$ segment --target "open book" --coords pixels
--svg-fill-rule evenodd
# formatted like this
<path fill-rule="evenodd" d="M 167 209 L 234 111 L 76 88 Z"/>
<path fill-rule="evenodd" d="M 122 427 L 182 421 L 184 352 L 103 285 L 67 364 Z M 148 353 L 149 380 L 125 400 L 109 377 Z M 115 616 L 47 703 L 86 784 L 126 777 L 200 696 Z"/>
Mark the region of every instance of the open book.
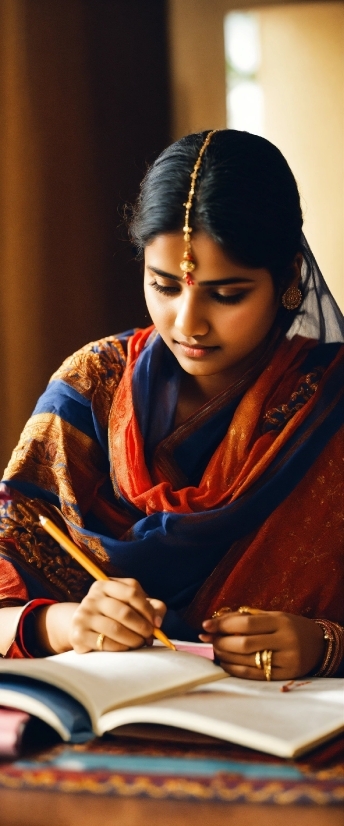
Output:
<path fill-rule="evenodd" d="M 287 693 L 281 693 L 281 683 L 242 680 L 227 676 L 223 670 L 208 659 L 182 651 L 171 651 L 159 646 L 135 651 L 111 653 L 95 652 L 79 655 L 72 651 L 43 659 L 0 661 L 0 706 L 16 708 L 34 715 L 50 725 L 67 741 L 81 742 L 127 724 L 140 723 L 160 724 L 189 730 L 236 743 L 283 757 L 298 756 L 344 729 L 344 679 L 312 680 Z"/>

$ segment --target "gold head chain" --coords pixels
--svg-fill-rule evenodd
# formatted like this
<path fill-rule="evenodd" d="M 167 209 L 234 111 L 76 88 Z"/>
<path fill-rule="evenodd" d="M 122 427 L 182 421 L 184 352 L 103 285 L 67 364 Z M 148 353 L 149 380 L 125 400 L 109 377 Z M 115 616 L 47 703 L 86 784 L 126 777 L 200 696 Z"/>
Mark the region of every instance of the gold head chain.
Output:
<path fill-rule="evenodd" d="M 194 197 L 196 181 L 201 165 L 204 153 L 210 142 L 212 137 L 217 130 L 213 130 L 208 133 L 202 146 L 190 177 L 191 179 L 191 184 L 187 200 L 188 201 L 182 205 L 186 207 L 185 218 L 185 223 L 183 228 L 185 247 L 183 259 L 180 263 L 180 268 L 183 273 L 183 278 L 189 286 L 193 285 L 194 281 L 191 274 L 196 268 L 196 263 L 191 250 L 191 237 L 192 229 L 189 224 L 189 219 Z"/>

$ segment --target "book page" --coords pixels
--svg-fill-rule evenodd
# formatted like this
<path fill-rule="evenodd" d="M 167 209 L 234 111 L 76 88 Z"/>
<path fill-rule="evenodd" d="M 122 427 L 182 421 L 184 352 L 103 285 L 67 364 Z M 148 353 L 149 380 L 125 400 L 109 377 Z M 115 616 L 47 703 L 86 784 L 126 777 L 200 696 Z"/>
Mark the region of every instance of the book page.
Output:
<path fill-rule="evenodd" d="M 316 694 L 311 700 L 309 694 L 296 693 L 281 694 L 279 690 L 263 692 L 255 695 L 244 692 L 220 691 L 224 682 L 229 685 L 230 679 L 214 684 L 214 692 L 208 684 L 204 692 L 202 687 L 181 696 L 172 697 L 153 702 L 143 706 L 133 706 L 105 714 L 99 722 L 99 734 L 117 726 L 137 722 L 155 723 L 183 728 L 283 757 L 291 757 L 302 753 L 312 746 L 321 742 L 331 735 L 344 729 L 343 705 L 338 702 L 333 703 L 322 703 Z"/>
<path fill-rule="evenodd" d="M 275 681 L 267 682 L 263 680 L 246 680 L 239 678 L 227 676 L 220 684 L 213 685 L 211 684 L 202 686 L 202 691 L 216 691 L 234 694 L 245 694 L 249 696 L 269 696 L 273 697 L 284 692 L 287 686 L 289 688 L 285 693 L 296 695 L 306 695 L 311 699 L 317 699 L 325 702 L 338 703 L 344 712 L 344 678 L 304 678 L 288 681 Z"/>
<path fill-rule="evenodd" d="M 190 688 L 198 684 L 225 678 L 225 672 L 208 659 L 184 652 L 172 651 L 165 648 L 156 647 L 124 652 L 91 652 L 79 655 L 72 651 L 41 659 L 0 661 L 0 673 L 16 673 L 45 681 L 62 689 L 81 702 L 89 712 L 94 730 L 97 731 L 97 719 L 107 711 L 124 705 L 145 701 Z"/>

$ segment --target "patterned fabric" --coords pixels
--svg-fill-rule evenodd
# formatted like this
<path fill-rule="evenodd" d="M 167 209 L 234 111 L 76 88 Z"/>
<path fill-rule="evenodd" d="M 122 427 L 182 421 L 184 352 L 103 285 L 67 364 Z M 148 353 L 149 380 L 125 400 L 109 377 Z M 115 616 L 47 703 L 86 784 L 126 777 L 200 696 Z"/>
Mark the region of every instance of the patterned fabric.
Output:
<path fill-rule="evenodd" d="M 227 743 L 205 742 L 206 738 L 189 735 L 185 742 L 176 738 L 170 743 L 168 730 L 153 726 L 147 740 L 119 736 L 93 741 L 88 744 L 73 746 L 62 744 L 48 750 L 39 749 L 39 736 L 35 738 L 38 754 L 3 764 L 0 769 L 0 788 L 16 790 L 46 790 L 68 794 L 83 794 L 132 798 L 151 798 L 156 800 L 219 801 L 278 805 L 342 806 L 344 799 L 343 738 L 314 750 L 309 756 L 287 761 Z M 147 735 L 149 727 L 144 726 Z"/>
<path fill-rule="evenodd" d="M 41 529 L 37 514 L 49 515 L 109 575 L 134 576 L 151 596 L 161 598 L 196 630 L 205 616 L 225 604 L 234 609 L 244 602 L 269 610 L 290 611 L 343 623 L 341 538 L 342 498 L 340 441 L 343 347 L 337 344 L 321 344 L 298 336 L 272 345 L 261 364 L 175 429 L 173 424 L 180 379 L 180 367 L 153 328 L 93 342 L 66 361 L 53 376 L 25 429 L 3 478 L 11 490 L 11 499 L 2 503 L 0 548 L 5 567 L 0 568 L 2 605 L 40 598 L 79 601 L 88 590 L 92 578 Z M 17 577 L 17 587 L 9 586 L 9 578 Z"/>

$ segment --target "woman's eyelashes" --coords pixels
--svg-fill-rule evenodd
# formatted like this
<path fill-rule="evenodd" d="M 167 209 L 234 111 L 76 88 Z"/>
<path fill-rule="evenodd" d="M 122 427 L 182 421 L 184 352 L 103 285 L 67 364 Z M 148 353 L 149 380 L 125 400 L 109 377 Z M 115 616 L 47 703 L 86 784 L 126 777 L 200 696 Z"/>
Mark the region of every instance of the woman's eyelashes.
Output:
<path fill-rule="evenodd" d="M 242 291 L 237 293 L 229 295 L 224 295 L 220 293 L 213 292 L 211 295 L 214 300 L 220 303 L 227 304 L 237 304 L 241 302 L 245 297 L 248 291 Z"/>
<path fill-rule="evenodd" d="M 159 284 L 155 281 L 151 282 L 150 282 L 149 286 L 153 287 L 156 291 L 166 295 L 172 295 L 176 294 L 180 292 L 180 288 L 178 286 L 174 287 L 170 286 L 172 287 L 164 286 Z"/>
<path fill-rule="evenodd" d="M 210 291 L 208 294 L 213 300 L 219 303 L 226 304 L 237 304 L 241 302 L 245 297 L 248 291 L 244 290 L 237 293 L 228 295 L 224 295 L 215 291 Z M 180 286 L 164 286 L 155 281 L 153 281 L 148 285 L 154 288 L 158 292 L 167 296 L 174 296 L 180 292 Z"/>

